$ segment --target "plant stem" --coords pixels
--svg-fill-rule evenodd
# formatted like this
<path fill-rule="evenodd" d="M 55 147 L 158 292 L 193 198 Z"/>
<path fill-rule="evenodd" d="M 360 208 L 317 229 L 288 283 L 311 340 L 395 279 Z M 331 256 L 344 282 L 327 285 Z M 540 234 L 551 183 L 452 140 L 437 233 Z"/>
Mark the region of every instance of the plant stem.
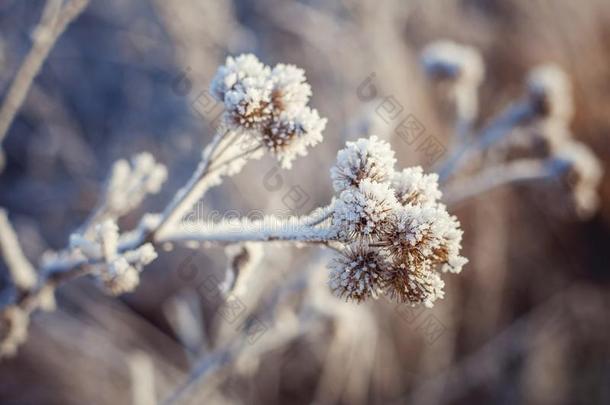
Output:
<path fill-rule="evenodd" d="M 511 163 L 503 164 L 486 169 L 475 176 L 463 181 L 452 184 L 444 193 L 445 195 L 444 200 L 447 205 L 454 205 L 459 203 L 495 188 L 506 184 L 544 179 L 551 177 L 556 173 L 543 161 L 536 159 L 523 159 Z"/>
<path fill-rule="evenodd" d="M 34 32 L 34 41 L 31 49 L 19 69 L 10 87 L 0 110 L 0 147 L 18 111 L 21 107 L 35 78 L 56 41 L 70 23 L 82 12 L 90 0 L 73 0 L 67 5 L 60 7 L 61 1 L 47 0 L 41 19 Z"/>

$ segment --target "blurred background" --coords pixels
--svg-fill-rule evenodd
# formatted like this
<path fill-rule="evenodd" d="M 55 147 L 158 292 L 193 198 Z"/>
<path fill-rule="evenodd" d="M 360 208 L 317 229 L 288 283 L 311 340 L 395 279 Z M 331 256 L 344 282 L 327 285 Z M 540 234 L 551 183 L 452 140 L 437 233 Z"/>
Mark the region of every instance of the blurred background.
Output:
<path fill-rule="evenodd" d="M 610 178 L 602 181 L 600 211 L 585 221 L 553 209 L 558 200 L 541 200 L 534 185 L 499 188 L 451 209 L 464 228 L 463 255 L 471 259 L 461 275 L 446 276 L 446 297 L 431 309 L 402 307 L 383 299 L 359 305 L 343 303 L 328 296 L 324 269 L 328 254 L 315 248 L 267 247 L 247 292 L 239 297 L 239 310 L 228 314 L 219 298 L 203 287 L 208 280 L 222 280 L 225 260 L 222 248 L 189 249 L 177 245 L 146 268 L 137 291 L 117 298 L 106 296 L 92 280 L 82 279 L 57 291 L 58 310 L 34 315 L 28 339 L 15 357 L 0 362 L 0 404 L 145 404 L 163 400 L 185 386 L 184 403 L 203 404 L 467 404 L 472 403 L 609 404 L 610 392 Z M 35 264 L 46 249 L 61 249 L 95 205 L 113 161 L 147 150 L 168 167 L 170 176 L 162 191 L 120 222 L 125 229 L 135 226 L 144 212 L 158 212 L 192 173 L 218 122 L 206 93 L 211 77 L 227 55 L 253 52 L 266 64 L 291 63 L 304 68 L 313 90 L 311 105 L 329 119 L 324 141 L 286 172 L 268 158 L 251 163 L 246 171 L 217 188 L 196 209 L 205 214 L 268 212 L 279 215 L 303 214 L 328 203 L 333 194 L 328 174 L 336 153 L 346 142 L 375 132 L 392 143 L 400 166 L 422 165 L 429 172 L 437 161 L 395 134 L 395 126 L 411 114 L 440 145 L 450 146 L 453 122 L 441 93 L 426 81 L 418 63 L 418 52 L 430 41 L 446 38 L 481 49 L 488 73 L 480 91 L 481 125 L 522 93 L 526 72 L 538 63 L 555 62 L 566 70 L 573 82 L 576 114 L 571 127 L 575 137 L 591 147 L 610 173 L 610 3 L 604 0 L 421 0 L 183 1 L 92 0 L 86 10 L 64 33 L 48 57 L 4 143 L 7 164 L 0 178 L 0 205 L 8 210 L 27 256 Z M 0 0 L 0 92 L 3 96 L 31 45 L 31 36 L 45 2 Z M 379 102 L 390 95 L 400 108 L 400 118 L 380 115 Z M 192 368 L 199 370 L 198 377 L 187 383 Z"/>

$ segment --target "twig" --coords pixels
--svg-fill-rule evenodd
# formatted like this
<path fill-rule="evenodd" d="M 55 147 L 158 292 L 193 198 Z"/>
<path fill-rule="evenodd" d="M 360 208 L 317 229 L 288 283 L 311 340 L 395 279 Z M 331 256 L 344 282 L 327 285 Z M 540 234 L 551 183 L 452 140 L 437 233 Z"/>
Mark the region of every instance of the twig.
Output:
<path fill-rule="evenodd" d="M 73 0 L 56 11 L 60 2 L 53 0 L 48 0 L 39 23 L 34 32 L 34 41 L 31 49 L 21 65 L 0 109 L 0 147 L 17 113 L 24 101 L 34 79 L 51 50 L 53 46 L 69 24 L 82 12 L 90 0 Z"/>
<path fill-rule="evenodd" d="M 0 251 L 11 275 L 12 281 L 18 289 L 27 291 L 35 286 L 37 279 L 36 272 L 23 253 L 17 237 L 8 219 L 6 211 L 0 208 Z"/>
<path fill-rule="evenodd" d="M 490 124 L 479 133 L 472 142 L 467 142 L 463 144 L 448 157 L 441 165 L 438 171 L 439 175 L 439 182 L 444 183 L 461 168 L 468 158 L 485 151 L 508 134 L 515 128 L 530 120 L 534 116 L 534 111 L 530 103 L 526 102 L 521 102 L 510 106 Z"/>
<path fill-rule="evenodd" d="M 491 167 L 476 175 L 463 181 L 457 182 L 453 184 L 444 191 L 444 202 L 449 205 L 454 205 L 468 199 L 497 187 L 511 183 L 523 182 L 537 180 L 546 179 L 553 176 L 555 173 L 545 162 L 538 159 L 524 159 L 513 162 Z"/>

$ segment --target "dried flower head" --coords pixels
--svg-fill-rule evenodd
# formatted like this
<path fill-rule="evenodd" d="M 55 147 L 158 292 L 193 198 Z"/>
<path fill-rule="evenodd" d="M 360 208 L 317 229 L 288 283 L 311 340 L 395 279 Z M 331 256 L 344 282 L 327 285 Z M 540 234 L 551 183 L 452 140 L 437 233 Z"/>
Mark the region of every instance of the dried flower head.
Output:
<path fill-rule="evenodd" d="M 307 82 L 303 70 L 293 65 L 279 64 L 272 69 L 259 61 L 254 55 L 248 54 L 235 58 L 229 57 L 224 65 L 219 68 L 211 84 L 212 94 L 224 104 L 225 111 L 223 123 L 230 130 L 247 133 L 275 156 L 284 168 L 290 168 L 292 162 L 296 157 L 307 153 L 307 147 L 313 146 L 322 141 L 322 133 L 326 125 L 326 119 L 320 117 L 317 111 L 307 106 L 311 93 L 311 88 Z"/>
<path fill-rule="evenodd" d="M 427 307 L 432 307 L 436 300 L 444 298 L 444 283 L 439 273 L 430 269 L 425 262 L 422 266 L 408 269 L 404 264 L 393 268 L 389 273 L 386 283 L 386 289 L 390 297 L 402 303 L 419 304 L 423 304 Z"/>
<path fill-rule="evenodd" d="M 438 176 L 436 173 L 424 174 L 423 169 L 419 166 L 416 167 L 406 168 L 399 172 L 394 172 L 392 176 L 392 187 L 394 188 L 398 201 L 403 205 L 429 205 L 433 204 L 443 196 L 438 187 Z"/>
<path fill-rule="evenodd" d="M 335 165 L 331 170 L 331 177 L 335 191 L 340 192 L 352 188 L 358 188 L 361 182 L 366 179 L 379 183 L 384 183 L 390 181 L 392 175 L 395 162 L 394 153 L 389 144 L 375 136 L 368 138 L 361 138 L 354 142 L 347 142 L 346 147 L 338 152 Z"/>
<path fill-rule="evenodd" d="M 527 82 L 528 94 L 538 114 L 547 119 L 556 119 L 566 123 L 571 119 L 573 112 L 572 92 L 571 85 L 568 75 L 557 65 L 547 64 L 532 69 L 528 75 Z"/>
<path fill-rule="evenodd" d="M 333 214 L 333 224 L 341 238 L 348 239 L 379 239 L 386 233 L 394 219 L 394 214 L 400 206 L 392 190 L 387 183 L 377 183 L 367 178 L 360 182 L 358 188 L 351 188 L 344 190 L 336 201 Z"/>
<path fill-rule="evenodd" d="M 332 223 L 338 239 L 352 244 L 331 266 L 330 287 L 337 296 L 357 301 L 376 296 L 381 291 L 402 302 L 411 303 L 422 303 L 429 306 L 442 297 L 444 284 L 440 277 L 440 272 L 459 273 L 468 260 L 460 256 L 462 233 L 457 218 L 449 214 L 445 205 L 439 202 L 441 195 L 436 174 L 424 174 L 420 167 L 408 168 L 400 172 L 393 172 L 394 158 L 389 146 L 373 137 L 369 140 L 361 139 L 350 144 L 338 154 L 337 163 L 332 172 L 336 190 L 342 191 L 334 204 Z M 372 176 L 385 182 L 372 181 Z"/>
<path fill-rule="evenodd" d="M 282 113 L 261 131 L 262 135 L 262 141 L 266 148 L 274 154 L 282 167 L 287 169 L 291 168 L 293 160 L 298 156 L 306 156 L 308 147 L 314 146 L 322 141 L 322 133 L 326 124 L 326 120 L 320 118 L 317 111 L 306 107 L 298 112 L 298 115 L 292 116 L 288 113 Z"/>
<path fill-rule="evenodd" d="M 219 67 L 211 83 L 211 92 L 218 100 L 224 103 L 226 113 L 225 121 L 238 127 L 251 128 L 268 120 L 272 112 L 271 98 L 272 88 L 272 83 L 270 79 L 270 68 L 261 63 L 253 54 L 246 54 L 234 58 L 229 56 L 223 66 Z"/>
<path fill-rule="evenodd" d="M 293 65 L 283 64 L 278 64 L 271 70 L 271 78 L 273 83 L 272 98 L 275 113 L 288 112 L 294 111 L 297 112 L 306 107 L 312 93 L 310 85 L 307 83 L 304 70 Z"/>
<path fill-rule="evenodd" d="M 329 283 L 331 290 L 337 297 L 358 302 L 364 301 L 368 298 L 377 298 L 383 291 L 385 274 L 388 272 L 389 266 L 387 258 L 382 251 L 370 248 L 364 244 L 354 243 L 346 248 L 342 254 L 334 258 L 329 265 L 331 269 Z"/>
<path fill-rule="evenodd" d="M 422 53 L 421 61 L 427 74 L 434 78 L 467 82 L 477 85 L 481 82 L 484 76 L 484 65 L 481 57 L 479 53 L 475 48 L 463 45 L 447 40 L 440 40 L 432 43 L 425 47 Z"/>

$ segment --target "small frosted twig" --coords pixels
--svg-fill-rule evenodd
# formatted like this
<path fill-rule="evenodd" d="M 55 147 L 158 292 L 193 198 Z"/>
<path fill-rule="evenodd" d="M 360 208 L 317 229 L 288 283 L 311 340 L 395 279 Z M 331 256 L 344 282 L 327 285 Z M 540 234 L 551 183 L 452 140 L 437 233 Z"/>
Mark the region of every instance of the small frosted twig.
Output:
<path fill-rule="evenodd" d="M 221 141 L 228 133 L 226 130 L 222 129 L 217 132 L 212 141 L 206 148 L 203 153 L 203 157 L 197 168 L 188 182 L 181 190 L 179 190 L 174 198 L 165 209 L 158 226 L 147 238 L 153 240 L 154 236 L 162 234 L 166 229 L 180 220 L 186 213 L 205 193 L 211 186 L 217 182 L 217 178 L 211 178 L 207 176 L 211 164 L 214 159 L 214 155 Z"/>
<path fill-rule="evenodd" d="M 250 149 L 240 153 L 232 156 L 218 163 L 214 163 L 208 170 L 208 174 L 214 173 L 228 166 L 232 163 L 240 159 L 245 158 L 254 153 L 262 149 L 262 144 L 257 146 Z"/>
<path fill-rule="evenodd" d="M 315 209 L 312 213 L 302 219 L 302 223 L 305 225 L 312 226 L 317 225 L 323 222 L 331 217 L 333 213 L 334 207 L 334 202 L 331 202 L 329 205 Z"/>
<path fill-rule="evenodd" d="M 439 182 L 445 182 L 466 162 L 468 157 L 472 157 L 488 149 L 517 127 L 530 120 L 535 115 L 535 111 L 530 103 L 524 102 L 520 102 L 510 106 L 491 123 L 485 128 L 470 142 L 464 144 L 450 155 L 441 165 L 439 171 Z"/>
<path fill-rule="evenodd" d="M 149 356 L 141 352 L 137 352 L 129 356 L 128 360 L 132 385 L 132 404 L 137 405 L 154 405 L 157 403 L 155 394 L 154 375 L 154 366 L 152 361 Z"/>
<path fill-rule="evenodd" d="M 36 272 L 23 253 L 16 234 L 10 223 L 6 211 L 0 208 L 0 251 L 11 275 L 12 280 L 16 287 L 22 290 L 29 290 L 33 288 L 37 281 L 37 277 Z"/>
<path fill-rule="evenodd" d="M 509 163 L 491 167 L 469 179 L 452 184 L 449 188 L 444 191 L 444 202 L 449 205 L 453 205 L 483 193 L 500 186 L 512 183 L 546 179 L 555 175 L 555 171 L 542 161 L 538 159 L 523 159 Z"/>
<path fill-rule="evenodd" d="M 168 242 L 184 242 L 188 241 L 209 242 L 230 243 L 252 241 L 288 241 L 311 242 L 322 242 L 334 238 L 334 230 L 326 227 L 316 227 L 302 224 L 297 218 L 291 218 L 287 220 L 282 220 L 275 217 L 266 217 L 265 219 L 253 221 L 245 219 L 238 221 L 221 221 L 217 223 L 195 223 L 173 228 L 158 238 L 157 242 L 161 243 Z"/>
<path fill-rule="evenodd" d="M 39 23 L 34 32 L 34 38 L 32 47 L 18 71 L 10 87 L 0 110 L 0 147 L 10 126 L 23 103 L 34 79 L 51 50 L 53 46 L 69 24 L 82 12 L 90 0 L 73 0 L 57 11 L 58 2 L 54 0 L 48 0 Z"/>

